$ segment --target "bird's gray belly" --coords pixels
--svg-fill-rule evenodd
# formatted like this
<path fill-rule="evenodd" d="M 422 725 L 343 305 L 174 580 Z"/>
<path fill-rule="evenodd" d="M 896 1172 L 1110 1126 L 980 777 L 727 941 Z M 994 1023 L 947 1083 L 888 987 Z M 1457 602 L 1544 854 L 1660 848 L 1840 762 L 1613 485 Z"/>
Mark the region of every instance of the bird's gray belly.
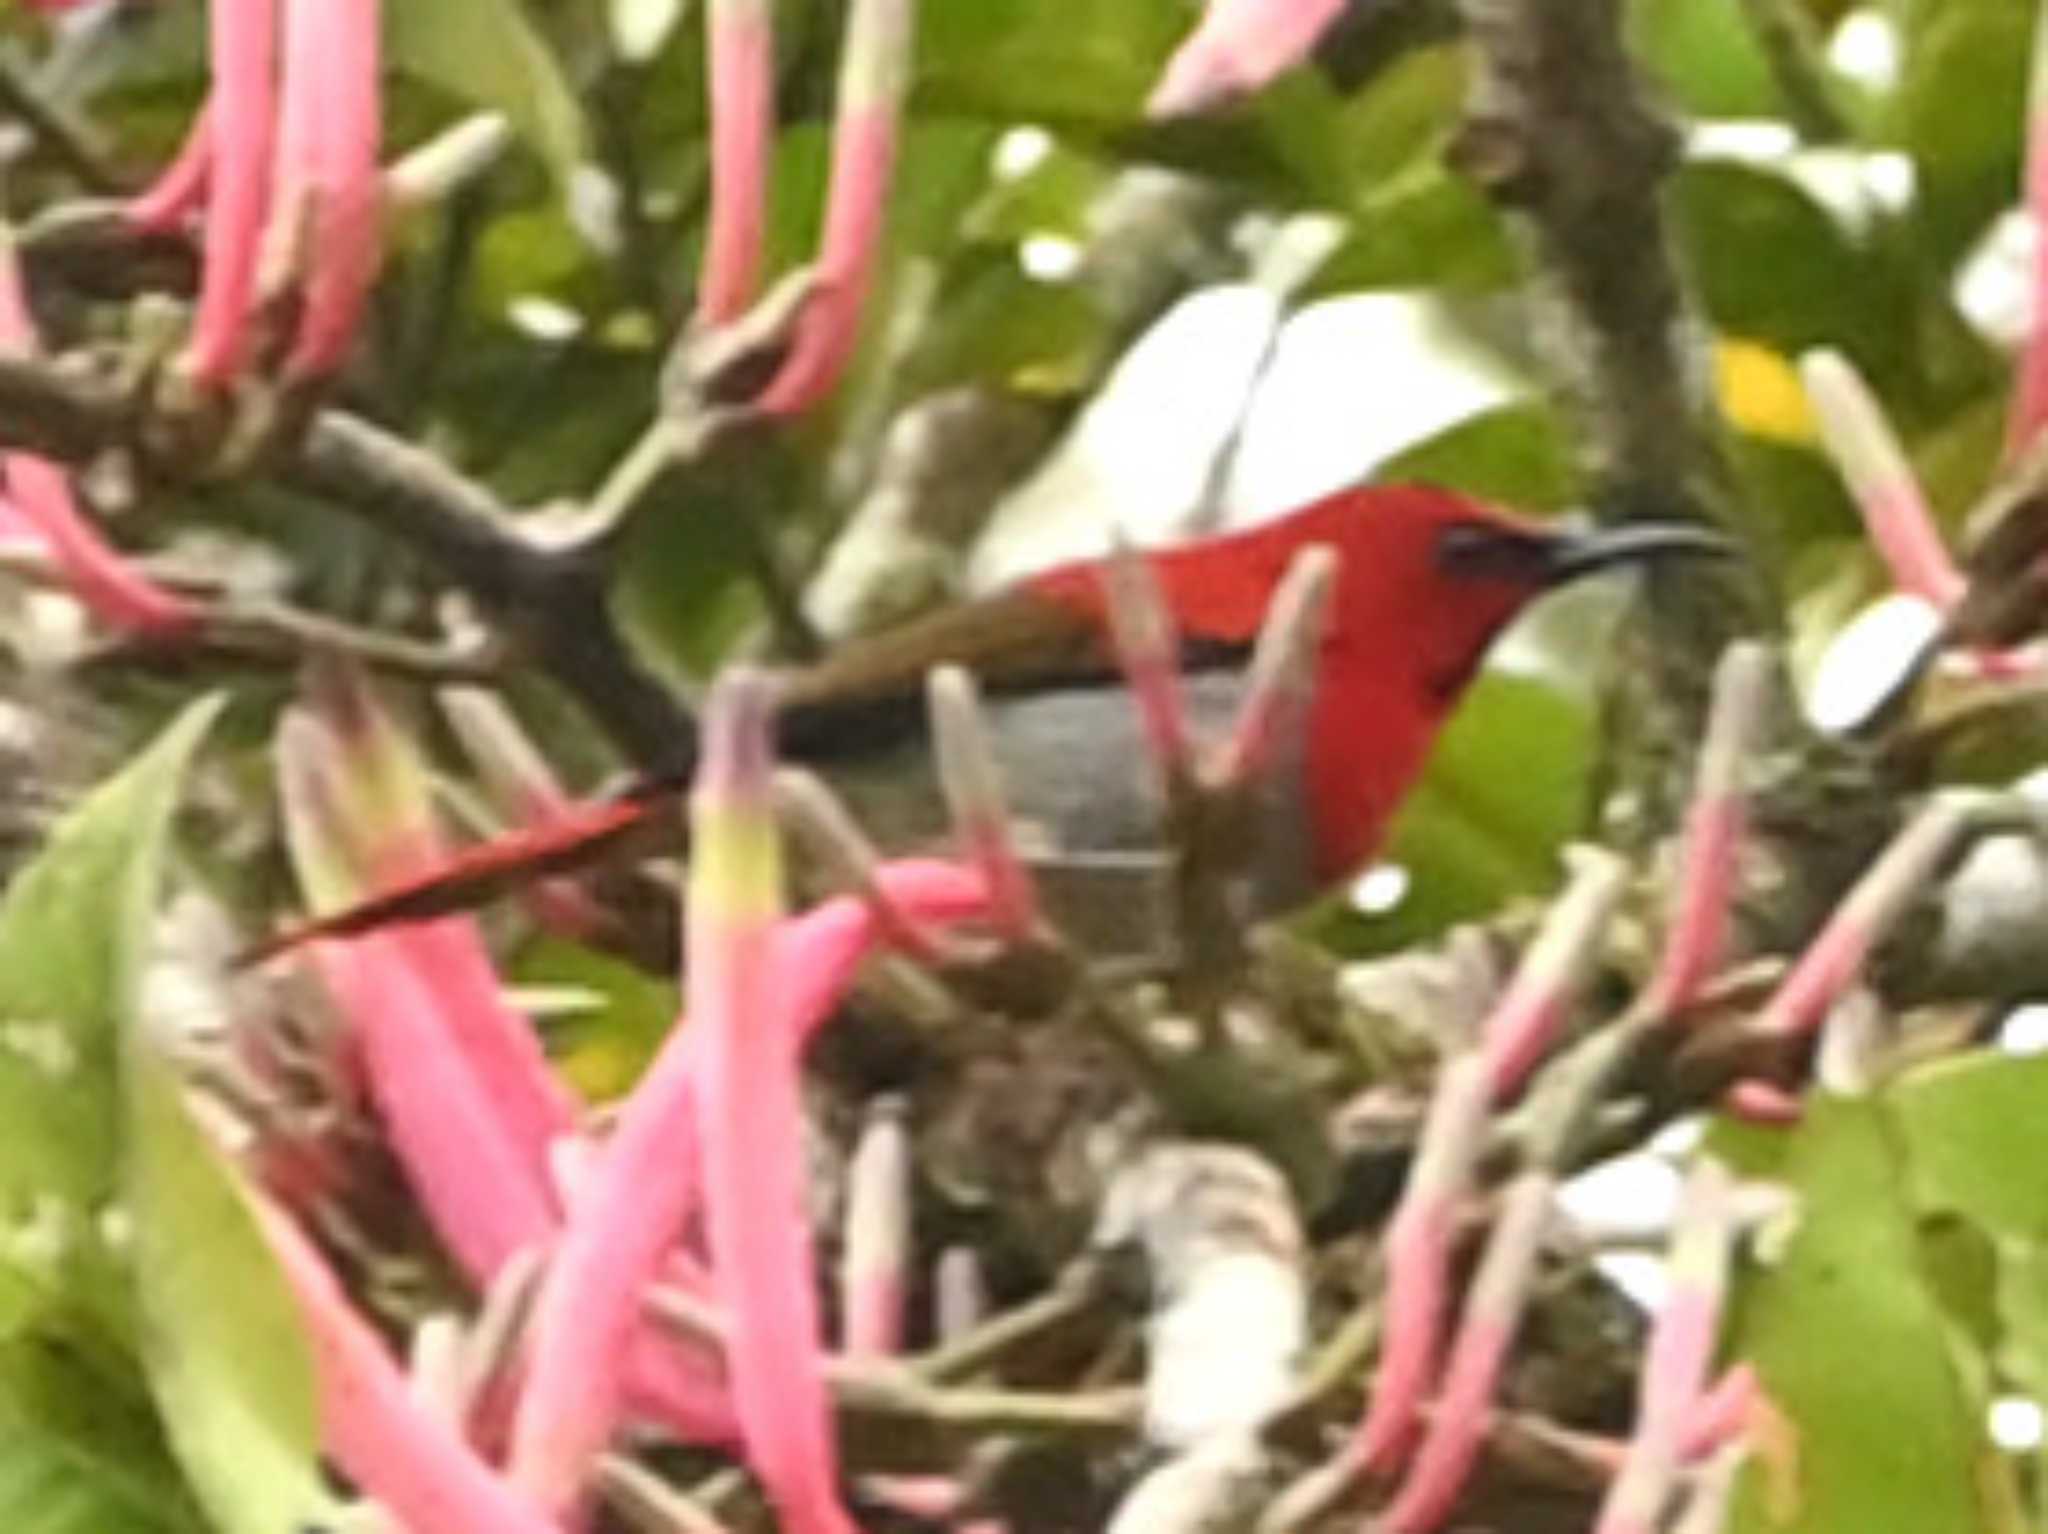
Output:
<path fill-rule="evenodd" d="M 1111 687 L 992 699 L 984 710 L 1014 823 L 1050 916 L 1079 944 L 1099 954 L 1155 950 L 1167 934 L 1170 890 L 1157 768 L 1128 692 Z M 1237 900 L 1246 921 L 1292 907 L 1314 891 L 1298 729 L 1290 731 L 1277 767 L 1263 777 L 1254 813 L 1254 846 Z M 944 847 L 950 824 L 925 743 L 908 741 L 873 758 L 833 769 L 833 781 L 873 839 L 890 850 Z M 1210 744 L 1222 740 L 1234 713 L 1240 685 L 1233 675 L 1201 674 L 1189 679 L 1183 693 L 1197 742 Z"/>

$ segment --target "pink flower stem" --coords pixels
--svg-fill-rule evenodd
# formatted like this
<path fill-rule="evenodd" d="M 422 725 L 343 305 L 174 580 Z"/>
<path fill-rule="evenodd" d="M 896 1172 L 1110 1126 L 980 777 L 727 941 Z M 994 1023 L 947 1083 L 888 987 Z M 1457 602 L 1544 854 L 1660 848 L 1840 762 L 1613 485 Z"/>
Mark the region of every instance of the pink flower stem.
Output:
<path fill-rule="evenodd" d="M 1746 826 L 1746 803 L 1742 790 L 1742 772 L 1760 736 L 1770 695 L 1770 656 L 1762 645 L 1744 640 L 1730 646 L 1717 665 L 1712 707 L 1686 823 L 1683 848 L 1672 911 L 1658 965 L 1643 1001 L 1652 1019 L 1668 1019 L 1689 1004 L 1697 989 L 1723 955 L 1734 900 L 1738 855 Z"/>
<path fill-rule="evenodd" d="M 1951 796 L 1937 795 L 1909 822 L 1852 889 L 1764 1006 L 1753 1025 L 1758 1034 L 1781 1036 L 1804 1034 L 1817 1027 L 1859 974 L 1867 958 L 1950 854 L 1969 823 L 1968 811 Z"/>
<path fill-rule="evenodd" d="M 2035 445 L 2042 424 L 2048 420 L 2048 21 L 2036 17 L 2026 124 L 2025 200 L 2036 232 L 2033 254 L 2031 314 L 2014 378 L 2007 430 L 2006 457 L 2014 462 Z"/>
<path fill-rule="evenodd" d="M 1916 477 L 1873 394 L 1849 361 L 1837 352 L 1825 349 L 1807 353 L 1801 363 L 1802 377 L 1819 419 L 1822 436 L 1864 519 L 1865 527 L 1900 590 L 1920 597 L 1944 613 L 1962 596 L 1965 582 L 1945 544 Z"/>
<path fill-rule="evenodd" d="M 1300 721 L 1313 691 L 1316 664 L 1338 561 L 1335 550 L 1319 544 L 1297 554 L 1268 606 L 1230 737 L 1205 770 L 1205 781 L 1221 788 L 1246 787 L 1271 767 L 1290 724 Z"/>
<path fill-rule="evenodd" d="M 1654 1324 L 1640 1383 L 1637 1427 L 1621 1472 L 1611 1484 L 1596 1526 L 1596 1534 L 1652 1534 L 1675 1485 L 1683 1457 L 1688 1423 L 1699 1404 L 1715 1340 L 1734 1230 L 1732 1183 L 1726 1171 L 1710 1158 L 1703 1158 L 1694 1169 L 1673 1235 L 1669 1262 L 1670 1290 Z"/>
<path fill-rule="evenodd" d="M 788 1015 L 774 928 L 780 904 L 780 857 L 772 804 L 771 691 L 765 679 L 742 672 L 721 682 L 708 713 L 706 753 L 692 801 L 693 860 L 688 903 L 688 1006 L 702 1045 L 694 1075 L 709 1241 L 717 1290 L 733 1324 L 728 1363 L 745 1449 L 783 1523 L 797 1534 L 844 1534 L 853 1526 L 838 1498 L 838 1461 L 824 1382 L 813 1253 L 803 1214 L 806 1180 L 796 1039 L 776 1021 Z"/>
<path fill-rule="evenodd" d="M 319 65 L 311 78 L 292 81 L 292 90 L 305 92 L 314 105 L 309 152 L 314 211 L 304 307 L 286 371 L 295 378 L 319 378 L 342 363 L 382 260 L 381 206 L 382 180 L 379 172 L 380 76 L 378 0 L 317 0 Z"/>
<path fill-rule="evenodd" d="M 312 1338 L 324 1442 L 348 1477 L 409 1529 L 462 1529 L 468 1534 L 560 1534 L 558 1527 L 520 1499 L 464 1442 L 457 1428 L 423 1404 L 371 1328 L 356 1314 L 331 1271 L 304 1235 L 280 1212 L 259 1200 L 254 1204 L 260 1224 L 296 1298 Z"/>
<path fill-rule="evenodd" d="M 1530 945 L 1512 981 L 1483 1026 L 1480 1048 L 1486 1059 L 1496 1100 L 1508 1097 L 1518 1090 L 1550 1045 L 1572 1001 L 1577 986 L 1624 891 L 1628 869 L 1621 859 L 1597 848 L 1576 849 L 1577 873 L 1563 895 L 1554 903 L 1537 938 Z"/>
<path fill-rule="evenodd" d="M 208 387 L 223 388 L 240 365 L 245 349 L 269 196 L 276 103 L 274 73 L 277 24 L 275 0 L 216 0 L 211 10 L 209 47 L 213 84 L 209 110 L 212 146 L 203 274 L 189 360 L 193 376 Z"/>
<path fill-rule="evenodd" d="M 1689 1463 L 1708 1458 L 1741 1438 L 1756 1414 L 1764 1395 L 1754 1366 L 1742 1362 L 1727 1369 L 1720 1379 L 1696 1398 L 1686 1416 L 1681 1437 L 1681 1455 Z"/>
<path fill-rule="evenodd" d="M 699 280 L 697 318 L 700 325 L 724 325 L 736 319 L 753 300 L 761 268 L 770 140 L 774 117 L 774 45 L 771 0 L 710 0 L 705 12 L 710 102 L 711 160 L 710 214 Z"/>
<path fill-rule="evenodd" d="M 799 319 L 790 356 L 756 403 L 769 416 L 793 416 L 818 401 L 836 384 L 854 350 L 878 252 L 896 156 L 898 121 L 909 75 L 914 22 L 913 0 L 854 0 L 841 61 L 830 190 L 819 256 L 813 272 L 815 287 Z"/>
<path fill-rule="evenodd" d="M 1448 1062 L 1440 1072 L 1415 1158 L 1385 1241 L 1386 1290 L 1383 1341 L 1371 1389 L 1369 1410 L 1358 1431 L 1355 1450 L 1363 1465 L 1381 1474 L 1390 1471 L 1406 1454 L 1415 1437 L 1421 1406 L 1435 1374 L 1447 1295 L 1452 1231 L 1483 1142 L 1492 1090 L 1487 1063 L 1475 1052 Z"/>
<path fill-rule="evenodd" d="M 1521 1173 L 1508 1189 L 1470 1293 L 1426 1439 L 1399 1493 L 1380 1521 L 1387 1534 L 1427 1534 L 1440 1526 L 1455 1504 L 1488 1432 L 1501 1366 L 1520 1322 L 1555 1193 L 1556 1181 L 1547 1171 Z"/>
<path fill-rule="evenodd" d="M 849 1169 L 841 1277 L 842 1351 L 852 1357 L 892 1356 L 901 1350 L 909 1265 L 912 1253 L 911 1148 L 901 1100 L 881 1099 L 870 1105 L 866 1122 Z"/>

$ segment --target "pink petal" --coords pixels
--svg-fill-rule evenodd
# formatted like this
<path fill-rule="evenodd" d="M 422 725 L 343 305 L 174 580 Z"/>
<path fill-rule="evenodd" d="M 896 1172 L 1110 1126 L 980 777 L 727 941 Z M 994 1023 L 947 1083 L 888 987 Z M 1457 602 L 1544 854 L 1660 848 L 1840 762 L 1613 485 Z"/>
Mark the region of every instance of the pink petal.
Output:
<path fill-rule="evenodd" d="M 699 284 L 697 315 L 700 324 L 717 325 L 736 319 L 753 299 L 761 266 L 769 149 L 774 113 L 774 73 L 772 11 L 768 0 L 710 0 L 706 10 L 711 126 L 711 203 Z"/>
<path fill-rule="evenodd" d="M 312 961 L 361 1039 L 373 1101 L 392 1138 L 393 1147 L 438 1234 L 479 1287 L 515 1254 L 550 1241 L 556 1224 L 550 1191 L 508 1129 L 503 1115 L 455 1043 L 439 1000 L 399 934 L 380 934 L 346 943 L 321 943 L 308 950 Z"/>
<path fill-rule="evenodd" d="M 909 0 L 854 0 L 839 80 L 830 191 L 820 252 L 814 271 L 815 289 L 798 321 L 792 352 L 757 402 L 768 415 L 795 415 L 823 397 L 837 381 L 858 342 L 860 322 L 876 260 L 896 156 L 898 123 L 908 72 L 914 9 Z"/>
<path fill-rule="evenodd" d="M 561 1534 L 558 1528 L 522 1502 L 461 1439 L 454 1427 L 420 1403 L 378 1337 L 356 1313 L 321 1256 L 290 1221 L 272 1207 L 258 1203 L 260 1223 L 296 1297 L 312 1336 L 324 1439 L 331 1455 L 353 1482 L 389 1510 L 406 1529 L 463 1531 L 467 1534 Z"/>
<path fill-rule="evenodd" d="M 311 377 L 329 372 L 343 361 L 382 259 L 381 202 L 383 181 L 379 173 L 379 22 L 377 0 L 315 0 L 320 20 L 317 72 L 310 81 L 288 81 L 292 90 L 304 89 L 316 102 L 310 149 L 315 221 L 303 313 L 287 368 L 294 376 Z"/>
<path fill-rule="evenodd" d="M 1346 0 L 1212 0 L 1200 24 L 1173 55 L 1146 105 L 1149 116 L 1163 117 L 1203 111 L 1260 88 L 1309 56 L 1319 39 L 1343 11 Z"/>
<path fill-rule="evenodd" d="M 204 268 L 190 352 L 191 371 L 200 382 L 217 387 L 225 384 L 241 363 L 255 288 L 269 195 L 276 100 L 274 61 L 277 28 L 274 0 L 215 0 L 210 17 L 210 56 L 214 89 L 210 98 L 211 180 L 204 243 Z"/>

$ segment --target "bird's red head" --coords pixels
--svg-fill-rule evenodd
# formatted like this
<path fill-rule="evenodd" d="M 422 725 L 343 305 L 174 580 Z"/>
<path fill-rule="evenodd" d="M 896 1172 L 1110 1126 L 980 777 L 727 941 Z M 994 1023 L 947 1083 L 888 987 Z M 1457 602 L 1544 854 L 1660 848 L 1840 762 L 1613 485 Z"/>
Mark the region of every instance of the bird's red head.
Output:
<path fill-rule="evenodd" d="M 1420 485 L 1349 489 L 1258 528 L 1163 553 L 1156 564 L 1171 609 L 1190 631 L 1220 638 L 1251 638 L 1294 555 L 1313 543 L 1330 545 L 1340 558 L 1317 674 L 1306 765 L 1317 876 L 1331 880 L 1359 867 L 1375 851 L 1394 811 L 1424 765 L 1430 746 L 1498 634 L 1532 599 L 1560 584 L 1603 568 L 1670 554 L 1726 552 L 1721 541 L 1697 528 L 1653 523 L 1575 533 L 1529 522 L 1462 495 Z"/>

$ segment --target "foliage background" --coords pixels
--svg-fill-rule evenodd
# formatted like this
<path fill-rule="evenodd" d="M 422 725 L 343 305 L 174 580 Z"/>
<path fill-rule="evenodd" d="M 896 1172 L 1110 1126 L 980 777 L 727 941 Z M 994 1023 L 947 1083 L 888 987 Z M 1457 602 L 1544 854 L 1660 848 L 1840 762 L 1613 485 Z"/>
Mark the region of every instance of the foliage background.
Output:
<path fill-rule="evenodd" d="M 1141 103 L 1194 13 L 1185 0 L 926 0 L 887 261 L 854 373 L 828 410 L 751 448 L 743 471 L 694 481 L 637 522 L 614 595 L 636 638 L 674 676 L 696 678 L 762 628 L 761 559 L 800 579 L 892 471 L 891 427 L 946 398 L 1003 445 L 966 521 L 995 506 L 1099 505 L 1129 482 L 1075 431 L 1136 339 L 1188 292 L 1247 282 L 1295 314 L 1365 294 L 1403 295 L 1432 317 L 1429 338 L 1327 367 L 1304 388 L 1326 398 L 1300 451 L 1336 476 L 1424 477 L 1543 512 L 1572 507 L 1589 488 L 1528 331 L 1525 253 L 1493 207 L 1446 162 L 1470 73 L 1451 6 L 1431 0 L 1359 3 L 1316 60 L 1243 105 L 1198 123 L 1147 123 Z M 1685 146 L 1666 185 L 1679 262 L 1697 305 L 1745 520 L 1780 600 L 1794 676 L 1811 685 L 1824 649 L 1884 580 L 1813 432 L 1791 363 L 1821 344 L 1846 352 L 1882 395 L 1943 515 L 1960 520 L 1995 473 L 2022 284 L 2015 225 L 2033 8 L 2019 0 L 1633 0 L 1628 34 Z M 389 144 L 404 149 L 480 106 L 506 113 L 519 135 L 512 154 L 450 202 L 397 227 L 370 339 L 344 399 L 531 509 L 587 495 L 645 425 L 667 343 L 687 308 L 706 188 L 701 50 L 690 0 L 412 0 L 389 6 Z M 2018 1526 L 2014 1509 L 1985 1503 L 1988 1402 L 2041 1386 L 2048 1207 L 2021 1170 L 2040 1166 L 2038 1066 L 1979 1053 L 1915 1075 L 1874 1101 L 1828 1106 L 1791 1137 L 1724 1132 L 1731 1155 L 1790 1180 L 1820 1213 L 1789 1263 L 1746 1286 L 1735 1335 L 1800 1428 L 1805 1499 L 1789 1516 L 1756 1491 L 1742 1526 L 1880 1530 Z M 1610 613 L 1597 602 L 1550 614 L 1512 644 L 1462 714 L 1389 852 L 1412 880 L 1390 911 L 1333 906 L 1323 936 L 1348 953 L 1387 952 L 1556 883 L 1558 849 L 1587 822 L 1598 768 Z M 25 1534 L 198 1528 L 127 1355 L 150 1351 L 129 1299 L 71 1274 L 35 1285 L 14 1236 L 0 1251 L 0 1522 Z M 121 532 L 167 564 L 224 560 L 312 607 L 377 625 L 430 625 L 435 584 L 406 550 L 310 501 L 249 482 L 165 494 L 136 509 Z M 105 945 L 139 939 L 124 891 L 156 859 L 167 789 L 150 775 L 45 861 L 84 892 L 58 913 L 25 877 L 0 918 L 0 1008 L 14 1021 L 114 1016 L 119 1001 L 51 990 L 123 972 Z M 170 153 L 203 92 L 200 7 L 168 0 L 121 8 L 64 86 L 109 163 L 138 174 Z M 770 243 L 778 266 L 802 260 L 817 235 L 840 7 L 827 0 L 780 0 L 781 113 Z M 65 1219 L 90 1219 L 111 1188 L 112 1076 L 38 1107 L 30 1072 L 8 1057 L 0 1193 L 60 1193 Z M 572 1033 L 575 1066 L 594 1086 L 620 1086 L 670 1010 L 665 990 L 560 948 L 526 955 L 523 979 L 574 980 L 606 999 Z M 38 736 L 38 767 L 66 740 L 88 776 L 169 719 L 183 685 L 116 675 L 91 683 L 90 729 Z M 235 760 L 205 782 L 215 810 L 258 802 L 263 734 L 285 684 L 239 678 L 221 735 Z M 1400 442 L 1373 427 L 1404 391 L 1443 371 L 1493 380 L 1442 430 Z M 538 683 L 518 690 L 549 745 L 589 783 L 611 765 L 559 699 Z M 67 169 L 32 151 L 9 168 L 8 214 L 24 226 L 77 193 Z M 1950 770 L 2000 783 L 2035 764 L 2038 741 L 2016 728 Z M 114 334 L 120 309 L 73 294 L 53 300 L 56 333 Z M 1122 430 L 1174 437 L 1185 399 L 1146 402 L 1134 385 Z M 236 866 L 236 838 L 197 862 L 259 902 L 267 875 Z M 44 23 L 10 11 L 0 21 L 13 60 L 46 56 Z M 1788 24 L 1812 49 L 1773 56 L 1758 22 Z M 1197 373 L 1215 337 L 1190 329 L 1176 358 Z M 17 651 L 34 653 L 33 604 L 16 604 Z M 1181 443 L 1178 476 L 1225 441 Z M 958 580 L 949 549 L 932 581 Z"/>

